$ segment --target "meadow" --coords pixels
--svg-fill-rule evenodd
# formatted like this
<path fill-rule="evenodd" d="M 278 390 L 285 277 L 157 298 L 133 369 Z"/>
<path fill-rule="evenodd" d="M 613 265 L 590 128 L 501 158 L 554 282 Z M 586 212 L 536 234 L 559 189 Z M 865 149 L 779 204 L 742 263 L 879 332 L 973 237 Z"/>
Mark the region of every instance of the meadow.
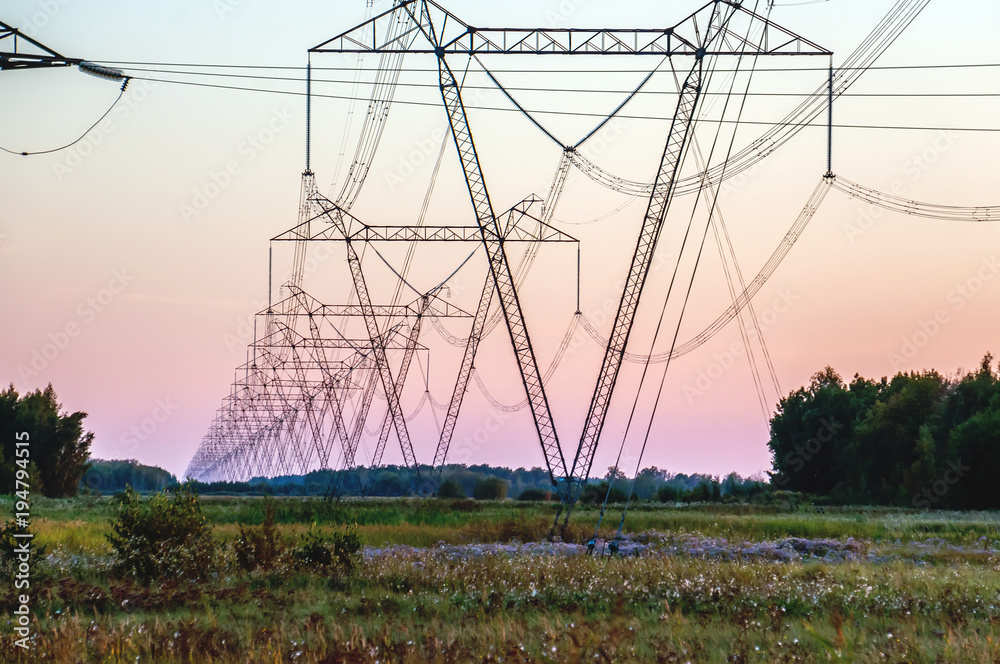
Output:
<path fill-rule="evenodd" d="M 33 532 L 44 551 L 32 570 L 33 647 L 26 653 L 15 647 L 10 618 L 17 603 L 14 588 L 5 584 L 0 599 L 9 621 L 1 636 L 3 661 L 102 662 L 850 662 L 1000 662 L 1000 514 L 992 512 L 942 512 L 881 508 L 817 508 L 789 502 L 766 505 L 641 503 L 630 508 L 620 555 L 599 555 L 606 548 L 600 539 L 594 556 L 586 552 L 599 514 L 593 507 L 577 508 L 563 542 L 546 539 L 557 507 L 551 503 L 421 499 L 358 499 L 329 503 L 313 498 L 275 498 L 272 512 L 281 549 L 266 569 L 246 570 L 236 559 L 239 540 L 266 520 L 263 498 L 209 497 L 199 500 L 214 541 L 211 569 L 201 581 L 164 577 L 144 583 L 119 568 L 107 539 L 116 510 L 111 497 L 39 500 L 32 505 Z M 333 534 L 355 532 L 363 546 L 349 569 L 306 565 L 289 553 L 310 534 Z M 600 535 L 609 537 L 618 526 L 621 508 L 608 511 Z"/>

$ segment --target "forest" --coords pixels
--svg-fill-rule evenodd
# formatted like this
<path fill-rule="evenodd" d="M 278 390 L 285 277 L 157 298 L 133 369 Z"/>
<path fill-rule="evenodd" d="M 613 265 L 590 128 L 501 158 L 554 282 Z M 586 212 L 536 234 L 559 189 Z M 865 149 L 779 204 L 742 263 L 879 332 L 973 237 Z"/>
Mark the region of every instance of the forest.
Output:
<path fill-rule="evenodd" d="M 814 375 L 810 383 L 783 398 L 772 421 L 769 445 L 773 457 L 772 486 L 829 498 L 836 503 L 892 505 L 921 508 L 988 509 L 1000 507 L 1000 495 L 992 486 L 1000 471 L 1000 380 L 993 366 L 994 357 L 987 353 L 976 370 L 948 378 L 933 370 L 897 374 L 891 378 L 872 380 L 856 375 L 848 384 L 830 367 Z"/>

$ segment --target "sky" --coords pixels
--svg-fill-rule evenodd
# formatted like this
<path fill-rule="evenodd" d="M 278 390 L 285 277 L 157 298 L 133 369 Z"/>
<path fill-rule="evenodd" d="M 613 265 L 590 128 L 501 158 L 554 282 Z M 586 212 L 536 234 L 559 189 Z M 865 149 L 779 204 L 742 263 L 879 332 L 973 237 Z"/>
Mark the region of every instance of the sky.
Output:
<path fill-rule="evenodd" d="M 0 379 L 24 392 L 52 383 L 67 411 L 85 411 L 96 458 L 132 458 L 182 474 L 246 356 L 255 313 L 268 305 L 268 239 L 295 225 L 305 152 L 304 98 L 150 81 L 146 77 L 302 92 L 304 83 L 195 76 L 189 63 L 302 67 L 307 49 L 365 20 L 362 1 L 282 3 L 281 8 L 237 0 L 153 4 L 108 0 L 7 0 L 0 19 L 65 55 L 124 66 L 134 78 L 106 121 L 71 149 L 30 157 L 0 153 L 0 307 L 4 311 Z M 623 470 L 654 465 L 674 472 L 753 475 L 769 469 L 767 419 L 779 399 L 829 364 L 846 378 L 934 368 L 947 374 L 975 367 L 986 351 L 1000 352 L 995 333 L 1000 295 L 1000 226 L 936 221 L 883 212 L 833 190 L 787 258 L 754 300 L 777 381 L 764 371 L 766 403 L 762 406 L 735 322 L 697 350 L 673 362 L 660 390 L 663 365 L 652 365 L 640 392 L 640 364 L 624 369 L 594 466 L 602 474 L 622 448 Z M 1000 133 L 958 130 L 997 127 L 998 97 L 856 96 L 837 100 L 836 123 L 941 128 L 951 131 L 837 128 L 834 135 L 833 171 L 852 181 L 921 201 L 964 206 L 995 204 Z M 417 219 L 447 123 L 434 86 L 433 58 L 407 58 L 398 99 L 429 105 L 394 104 L 367 183 L 352 212 L 370 224 L 403 224 Z M 746 176 L 732 180 L 720 195 L 720 206 L 743 274 L 749 281 L 777 246 L 826 170 L 826 132 L 809 127 Z M 576 142 L 598 119 L 569 113 L 609 113 L 633 88 L 657 62 L 618 58 L 515 58 L 486 62 L 518 96 L 563 141 Z M 571 176 L 555 216 L 557 226 L 581 240 L 581 310 L 606 335 L 617 298 L 647 202 L 602 189 L 578 173 Z M 0 72 L 0 146 L 17 152 L 49 150 L 78 138 L 118 96 L 118 85 L 67 69 Z M 949 3 L 932 3 L 879 61 L 879 66 L 999 63 L 1000 5 L 984 0 Z M 470 119 L 495 207 L 504 210 L 531 193 L 545 195 L 561 151 L 517 112 L 472 109 Z M 701 6 L 688 1 L 611 3 L 592 0 L 486 3 L 452 0 L 447 7 L 475 26 L 663 27 Z M 583 152 L 616 175 L 645 182 L 654 177 L 673 111 L 675 83 L 668 68 Z M 498 412 L 474 386 L 465 401 L 453 448 L 453 461 L 529 467 L 544 464 L 528 412 Z M 547 245 L 520 292 L 540 365 L 547 367 L 576 310 L 576 251 L 569 246 Z M 833 0 L 819 3 L 776 3 L 770 18 L 834 52 L 835 66 L 851 52 L 893 4 L 889 1 Z M 336 196 L 353 153 L 365 102 L 317 98 L 313 108 L 312 166 L 322 190 Z M 547 387 L 563 445 L 572 456 L 600 364 L 602 348 L 580 332 Z M 952 94 L 997 93 L 1000 68 L 870 70 L 851 93 Z M 648 354 L 694 197 L 689 195 L 671 209 L 629 351 Z M 750 90 L 785 95 L 749 97 L 744 119 L 775 122 L 824 81 L 820 70 L 755 73 Z M 716 318 L 730 303 L 716 245 L 710 235 L 678 336 L 684 342 Z M 476 367 L 495 400 L 511 405 L 525 398 L 503 325 L 484 340 Z M 403 392 L 403 410 L 413 411 L 427 386 L 440 403 L 448 399 L 460 355 L 432 330 L 422 336 L 432 369 Z M 457 157 L 447 151 L 428 214 L 439 223 L 472 223 Z M 372 73 L 375 58 L 329 55 L 312 60 L 333 83 L 316 83 L 319 94 L 351 97 L 355 67 Z M 451 245 L 420 249 L 410 280 L 428 289 L 457 266 L 472 247 Z M 698 145 L 718 164 L 731 140 L 738 150 L 767 127 L 743 124 L 735 131 L 707 122 L 698 125 Z M 341 254 L 310 276 L 307 289 L 328 303 L 346 302 L 351 282 Z M 474 310 L 486 267 L 481 252 L 450 284 L 453 303 Z M 411 423 L 418 460 L 430 461 L 437 435 L 430 407 Z M 395 285 L 387 269 L 369 256 L 366 262 L 374 298 L 389 298 Z M 680 312 L 676 298 L 666 310 L 653 352 L 668 350 Z M 497 91 L 481 90 L 470 106 L 510 107 Z M 826 60 L 777 59 L 760 67 L 824 67 Z M 638 455 L 656 395 L 660 394 L 646 451 Z M 291 253 L 277 247 L 274 274 L 287 270 Z M 705 97 L 708 118 L 722 114 L 722 97 Z M 401 262 L 405 246 L 381 249 L 389 262 Z M 630 409 L 638 391 L 636 419 L 621 447 Z M 451 333 L 465 337 L 468 321 L 448 320 Z M 255 73 L 302 78 L 299 69 Z M 725 73 L 712 80 L 716 91 L 726 88 Z M 488 87 L 474 70 L 468 82 Z M 385 462 L 401 460 L 390 445 Z"/>

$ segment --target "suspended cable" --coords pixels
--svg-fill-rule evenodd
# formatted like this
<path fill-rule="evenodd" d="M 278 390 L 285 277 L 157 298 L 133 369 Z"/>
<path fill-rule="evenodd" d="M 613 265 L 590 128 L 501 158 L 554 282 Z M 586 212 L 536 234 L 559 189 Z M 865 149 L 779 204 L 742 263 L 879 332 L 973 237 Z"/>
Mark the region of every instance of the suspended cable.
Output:
<path fill-rule="evenodd" d="M 906 6 L 911 0 L 901 0 L 890 11 L 848 59 L 843 67 L 837 69 L 834 75 L 837 83 L 832 96 L 839 97 L 851 86 L 898 37 L 909 23 L 923 10 L 929 0 L 918 0 L 905 15 Z M 781 122 L 742 150 L 725 165 L 730 178 L 751 168 L 787 142 L 805 126 L 818 126 L 810 124 L 829 106 L 829 85 L 817 89 Z M 573 155 L 575 165 L 588 177 L 610 189 L 635 196 L 650 196 L 651 185 L 616 177 L 580 155 Z M 688 194 L 701 187 L 696 176 L 691 176 L 677 184 L 677 194 Z M 714 184 L 722 183 L 720 165 L 713 168 L 709 178 Z M 835 125 L 826 123 L 828 131 L 833 127 L 848 128 L 848 125 Z M 757 124 L 744 119 L 742 124 Z M 859 63 L 865 66 L 858 68 L 851 66 Z M 942 132 L 946 128 L 936 128 Z"/>
<path fill-rule="evenodd" d="M 614 485 L 614 481 L 619 474 L 621 462 L 630 429 L 636 413 L 644 382 L 650 365 L 648 361 L 643 364 L 642 372 L 616 458 L 614 465 L 610 470 L 607 489 L 598 518 L 594 535 L 588 544 L 588 552 L 593 553 L 596 544 Z M 651 342 L 650 355 L 659 335 L 665 316 L 666 310 L 682 261 L 687 244 L 693 225 L 698 202 L 696 198 L 695 206 L 692 210 L 681 244 L 673 271 L 669 283 L 663 306 L 663 311 L 658 319 L 653 337 Z M 677 149 L 677 162 L 673 176 L 675 179 L 683 162 L 684 146 L 683 138 L 681 144 Z M 693 139 L 698 117 L 692 112 L 686 132 Z M 705 81 L 699 83 L 700 88 L 706 88 L 710 86 L 714 71 L 710 65 L 708 75 Z M 582 481 L 585 485 L 589 478 L 590 466 L 585 467 Z M 618 552 L 617 536 L 611 544 L 611 554 Z M 713 147 L 721 131 L 721 124 L 716 129 Z M 730 19 L 727 18 L 719 29 L 724 30 Z M 692 105 L 696 103 L 702 89 L 699 89 Z M 696 68 L 704 67 L 704 63 L 700 61 L 695 64 Z M 677 74 L 671 61 L 671 68 L 676 80 Z M 696 71 L 692 70 L 687 76 L 689 81 Z M 658 179 L 654 186 L 663 186 Z M 655 196 L 655 189 L 650 195 Z M 728 106 L 729 96 L 725 102 Z M 668 191 L 668 195 L 673 192 Z"/>
<path fill-rule="evenodd" d="M 714 234 L 727 286 L 732 300 L 736 299 L 737 291 L 734 285 L 725 250 L 727 245 L 739 283 L 739 291 L 745 289 L 742 273 L 721 209 L 717 202 L 716 189 L 710 179 L 706 178 L 700 192 L 709 206 L 709 223 Z M 766 396 L 757 363 L 754 349 L 741 312 L 736 317 L 739 324 L 739 329 L 746 353 L 759 403 L 763 414 L 767 418 Z M 697 134 L 692 139 L 692 151 L 698 172 L 707 172 L 710 160 L 704 160 Z M 750 319 L 769 365 L 770 359 L 751 300 L 747 305 Z M 680 82 L 676 70 L 673 70 L 675 83 L 679 88 Z M 750 82 L 748 77 L 745 93 L 749 90 Z M 777 385 L 777 380 L 772 368 L 772 378 Z M 730 84 L 735 86 L 735 73 Z M 720 227 L 723 231 L 720 238 Z M 652 346 L 649 353 L 652 357 Z"/>
<path fill-rule="evenodd" d="M 652 427 L 664 389 L 666 377 L 669 371 L 670 364 L 668 360 L 661 377 L 643 441 L 637 460 L 636 467 L 629 489 L 616 536 L 616 540 L 621 537 L 628 509 L 629 509 L 641 463 L 650 438 Z M 678 318 L 671 344 L 671 352 L 675 348 L 679 336 L 682 323 L 690 298 L 711 222 L 706 224 L 704 231 Z M 730 141 L 726 158 L 722 163 L 724 168 L 730 157 L 735 144 L 735 131 Z M 709 211 L 716 209 L 719 192 L 716 192 Z M 741 116 L 746 103 L 745 97 L 741 104 L 737 117 Z M 665 314 L 670 293 L 664 302 L 663 314 Z M 709 163 L 715 148 L 714 143 L 709 153 Z M 751 66 L 751 72 L 756 63 L 756 55 Z"/>
<path fill-rule="evenodd" d="M 991 222 L 1000 221 L 1000 206 L 954 206 L 923 203 L 872 189 L 851 181 L 838 175 L 832 184 L 835 189 L 872 205 L 902 214 L 940 220 L 960 222 Z"/>
<path fill-rule="evenodd" d="M 400 53 L 383 53 L 380 58 L 378 70 L 359 142 L 350 168 L 337 201 L 338 206 L 348 210 L 352 207 L 360 192 L 368 175 L 371 163 L 381 141 L 389 111 L 394 98 L 400 74 L 400 68 L 404 54 Z M 400 11 L 391 23 L 389 37 L 394 39 L 403 29 L 405 20 Z M 410 34 L 408 42 L 403 42 L 404 47 L 415 40 L 417 34 Z"/>
<path fill-rule="evenodd" d="M 553 358 L 553 359 L 543 375 L 543 383 L 547 383 L 554 375 L 566 353 L 577 328 L 581 315 L 575 313 Z M 528 407 L 527 399 L 513 405 L 505 405 L 498 401 L 490 392 L 477 371 L 473 368 L 473 377 L 482 394 L 493 407 L 502 412 L 516 412 Z"/>
<path fill-rule="evenodd" d="M 712 229 L 718 250 L 730 299 L 735 300 L 738 292 L 735 285 L 732 272 L 736 272 L 741 292 L 745 287 L 733 246 L 720 208 L 710 212 L 709 223 Z M 756 356 L 742 312 L 736 316 L 743 346 L 750 368 L 756 394 L 764 417 L 768 418 L 765 392 L 756 360 Z M 761 342 L 766 354 L 766 347 L 763 343 L 763 336 L 751 302 L 746 306 L 757 337 Z M 709 182 L 706 187 L 707 195 L 715 200 L 714 188 Z M 734 271 L 730 270 L 726 252 L 727 246 L 734 265 Z M 696 143 L 693 147 L 697 158 L 701 155 Z"/>
<path fill-rule="evenodd" d="M 45 150 L 27 151 L 20 151 L 12 150 L 0 146 L 0 150 L 14 155 L 25 156 L 31 156 L 55 153 L 69 148 L 77 144 L 82 140 L 108 116 L 122 98 L 130 81 L 130 77 L 125 77 L 120 88 L 119 94 L 114 101 L 102 115 L 76 139 L 69 143 L 59 147 Z"/>
<path fill-rule="evenodd" d="M 741 268 L 721 208 L 718 204 L 718 194 L 711 181 L 706 181 L 705 191 L 707 202 L 714 202 L 714 207 L 710 208 L 709 219 L 716 242 L 730 298 L 735 302 L 738 292 L 742 292 L 746 287 Z M 736 317 L 739 323 L 741 338 L 746 352 L 758 398 L 765 420 L 769 419 L 767 401 L 757 364 L 756 355 L 741 312 Z M 752 301 L 747 303 L 747 310 L 768 369 L 777 394 L 780 398 L 781 390 Z M 706 171 L 709 164 L 703 157 L 698 139 L 695 135 L 692 139 L 692 149 L 699 171 Z M 737 292 L 727 258 L 726 249 L 731 260 L 739 289 Z"/>
<path fill-rule="evenodd" d="M 416 295 L 420 296 L 424 295 L 421 291 L 407 281 L 405 278 L 371 243 L 368 243 L 376 254 L 381 260 L 393 273 L 400 281 L 413 291 Z"/>
<path fill-rule="evenodd" d="M 530 87 L 505 85 L 475 85 L 465 84 L 462 89 L 473 90 L 494 90 L 499 87 L 501 92 L 534 92 L 607 95 L 612 94 L 667 96 L 677 95 L 676 91 L 654 90 L 635 90 L 587 87 L 563 88 L 538 85 Z M 308 79 L 298 77 L 268 76 L 242 74 L 228 74 L 196 71 L 129 67 L 128 71 L 185 76 L 194 76 L 302 83 Z M 841 97 L 874 98 L 957 98 L 998 97 L 1000 93 L 990 92 L 874 92 L 870 93 L 843 93 Z M 375 85 L 377 81 L 359 81 L 357 77 L 366 71 L 379 72 L 379 69 L 365 70 L 353 70 L 356 75 L 355 79 L 321 79 L 313 78 L 311 82 L 338 85 L 350 85 L 352 90 L 348 99 L 361 102 L 367 99 L 357 96 L 360 85 Z M 810 97 L 814 92 L 758 92 L 747 92 L 749 97 Z M 395 85 L 406 88 L 437 89 L 437 84 L 402 81 L 397 81 Z M 489 76 L 502 70 L 484 68 L 484 72 Z M 722 96 L 726 93 L 706 92 L 705 97 Z M 505 70 L 523 73 L 532 73 L 531 70 Z M 648 73 L 641 70 L 631 70 L 627 73 Z M 562 74 L 572 74 L 576 70 L 564 70 Z M 814 68 L 800 71 L 819 71 Z"/>
<path fill-rule="evenodd" d="M 699 334 L 678 346 L 673 352 L 667 351 L 651 355 L 625 353 L 624 360 L 635 363 L 662 363 L 672 358 L 683 356 L 695 350 L 708 341 L 732 320 L 752 299 L 767 282 L 793 247 L 814 216 L 830 188 L 833 180 L 824 178 L 818 184 L 808 201 L 763 267 L 732 305 Z M 608 340 L 587 317 L 583 316 L 581 320 L 582 327 L 599 346 L 606 346 Z"/>
<path fill-rule="evenodd" d="M 176 63 L 104 60 L 105 63 L 116 65 L 132 69 L 136 67 L 176 67 L 236 69 L 304 71 L 305 67 L 298 65 L 259 65 L 200 63 Z M 851 66 L 839 68 L 844 71 L 859 69 L 878 71 L 981 68 L 1000 68 L 1000 62 L 995 63 L 957 63 L 894 65 L 883 65 L 867 67 Z M 614 68 L 592 69 L 548 69 L 533 67 L 513 69 L 492 68 L 493 73 L 522 73 L 557 74 L 578 73 L 587 74 L 610 73 L 647 73 L 649 69 L 626 69 Z M 826 72 L 826 67 L 803 67 L 769 67 L 757 69 L 756 74 L 764 74 L 772 72 Z M 357 66 L 326 67 L 313 67 L 317 71 L 340 71 L 353 73 L 357 71 Z M 437 73 L 437 67 L 409 67 L 400 69 L 401 72 Z M 732 69 L 716 69 L 720 74 L 736 71 Z"/>
<path fill-rule="evenodd" d="M 542 206 L 542 217 L 539 221 L 539 229 L 553 221 L 556 208 L 564 190 L 572 162 L 572 157 L 580 147 L 594 136 L 626 106 L 651 79 L 653 75 L 667 58 L 664 58 L 616 108 L 599 122 L 596 127 L 587 134 L 572 147 L 566 147 L 525 110 L 518 103 L 505 89 L 504 93 L 512 103 L 516 106 L 545 134 L 563 149 L 548 195 Z M 520 287 L 526 278 L 540 249 L 540 244 L 534 243 L 527 248 L 514 274 L 515 287 Z M 483 332 L 488 335 L 498 326 L 502 310 L 497 310 L 487 322 Z M 499 83 L 490 73 L 490 78 L 500 87 Z M 626 206 L 622 205 L 619 210 Z"/>
<path fill-rule="evenodd" d="M 485 66 L 479 59 L 478 56 L 473 56 L 483 71 L 495 85 L 515 107 L 519 111 L 546 136 L 564 150 L 567 146 L 555 136 L 539 122 L 535 119 L 529 111 L 525 110 L 510 93 Z"/>
<path fill-rule="evenodd" d="M 689 218 L 688 224 L 671 278 L 650 346 L 650 356 L 658 339 L 679 271 L 696 215 L 698 203 L 696 199 Z M 671 350 L 676 344 L 694 281 L 701 259 L 711 220 L 706 223 L 685 296 L 676 325 Z M 621 448 L 618 454 L 620 458 L 638 408 L 638 404 L 650 365 L 645 363 L 622 439 Z M 650 424 L 637 461 L 636 477 L 644 454 L 656 409 L 663 391 L 666 376 L 669 371 L 670 363 L 668 359 L 663 372 L 650 420 Z M 620 538 L 625 518 L 635 485 L 635 477 L 633 477 L 627 497 L 615 541 Z M 716 129 L 706 163 L 710 164 L 715 152 L 721 133 L 721 126 Z M 722 113 L 722 117 L 726 116 L 731 96 L 736 84 L 736 80 L 733 76 Z M 729 159 L 735 143 L 736 132 L 733 131 L 725 161 Z M 743 96 L 737 115 L 737 124 L 746 105 L 746 98 Z M 703 187 L 709 180 L 707 169 L 702 172 Z M 716 197 L 708 211 L 711 216 L 718 201 Z M 757 56 L 754 56 L 750 69 L 751 74 L 757 60 Z M 714 74 L 714 70 L 709 68 L 709 82 Z M 760 38 L 763 41 L 767 30 L 762 30 Z M 744 39 L 749 42 L 751 36 L 749 30 Z M 737 61 L 739 66 L 743 60 L 743 55 Z M 747 89 L 752 79 L 748 78 Z M 759 4 L 759 0 L 755 5 L 755 11 Z M 692 117 L 692 125 L 696 121 Z M 618 466 L 614 468 L 617 473 Z M 611 486 L 609 483 L 609 495 Z"/>
<path fill-rule="evenodd" d="M 1000 128 L 986 127 L 961 127 L 915 126 L 865 124 L 835 124 L 834 128 L 849 129 L 916 131 L 947 131 L 993 133 L 1000 132 Z M 230 86 L 134 76 L 135 80 L 209 88 L 295 96 L 305 96 L 304 92 L 273 90 L 246 87 Z M 740 124 L 751 126 L 763 126 L 800 129 L 809 127 L 827 129 L 827 123 L 770 121 L 759 121 L 743 120 Z M 605 114 L 575 111 L 529 109 L 533 115 L 547 114 L 574 117 L 596 117 L 603 118 Z M 469 104 L 467 109 L 497 112 L 521 112 L 512 108 L 481 106 Z M 623 119 L 664 122 L 667 118 L 645 115 L 618 115 Z M 394 103 L 406 105 L 439 108 L 441 103 L 403 100 L 394 100 Z M 314 98 L 350 100 L 349 96 L 312 93 Z M 704 119 L 700 122 L 712 123 L 731 124 L 735 121 Z"/>
<path fill-rule="evenodd" d="M 353 121 L 354 112 L 356 105 L 356 100 L 352 100 L 349 105 L 344 124 L 344 129 L 338 156 L 332 180 L 331 193 L 340 175 L 341 170 L 346 153 L 346 149 L 348 138 Z M 358 60 L 358 66 L 354 73 L 354 79 L 352 87 L 351 96 L 353 97 L 359 95 L 359 88 L 363 71 L 362 65 L 365 54 L 360 54 Z M 366 8 L 365 17 L 365 24 L 371 19 L 374 9 L 373 5 L 369 4 Z M 312 54 L 309 52 L 309 72 L 311 75 L 311 64 Z"/>

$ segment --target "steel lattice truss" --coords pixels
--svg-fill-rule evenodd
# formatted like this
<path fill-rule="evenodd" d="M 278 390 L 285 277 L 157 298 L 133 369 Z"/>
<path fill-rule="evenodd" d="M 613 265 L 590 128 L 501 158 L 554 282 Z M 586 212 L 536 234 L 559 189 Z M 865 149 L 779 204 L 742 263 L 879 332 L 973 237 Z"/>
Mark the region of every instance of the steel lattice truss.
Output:
<path fill-rule="evenodd" d="M 304 473 L 317 468 L 330 467 L 334 454 L 339 454 L 346 465 L 353 466 L 363 422 L 349 420 L 344 409 L 361 390 L 375 368 L 371 338 L 351 338 L 338 334 L 337 327 L 344 318 L 362 316 L 356 306 L 327 306 L 298 290 L 293 295 L 258 315 L 258 327 L 265 331 L 250 345 L 248 362 L 237 369 L 237 378 L 189 468 L 200 470 L 199 477 L 233 481 L 254 477 Z M 379 343 L 386 351 L 427 350 L 410 342 L 409 329 L 419 312 L 430 309 L 421 302 L 403 306 L 381 307 L 376 313 L 386 330 Z M 453 316 L 459 313 L 450 305 L 442 305 L 436 315 Z"/>
<path fill-rule="evenodd" d="M 83 61 L 79 59 L 67 58 L 41 43 L 25 35 L 15 28 L 0 21 L 0 70 L 28 69 L 73 66 L 78 65 Z"/>
<path fill-rule="evenodd" d="M 390 437 L 395 432 L 407 464 L 419 469 L 407 439 L 406 420 L 398 401 L 415 354 L 429 350 L 418 341 L 423 321 L 430 317 L 441 319 L 476 317 L 443 298 L 444 284 L 405 305 L 377 304 L 367 299 L 361 260 L 354 246 L 369 242 L 480 242 L 477 226 L 369 226 L 333 202 L 316 193 L 311 172 L 304 177 L 302 221 L 293 228 L 272 238 L 273 243 L 294 242 L 297 250 L 313 242 L 336 242 L 345 246 L 354 281 L 361 290 L 359 303 L 331 305 L 320 302 L 291 281 L 283 287 L 291 294 L 257 315 L 255 340 L 248 349 L 248 362 L 237 369 L 237 378 L 189 466 L 187 475 L 205 481 L 244 481 L 251 478 L 304 473 L 321 468 L 353 467 L 371 417 L 376 394 L 388 401 L 395 398 L 399 418 L 394 418 L 391 401 L 382 416 L 371 456 L 372 465 L 380 464 Z M 541 200 L 531 195 L 501 216 L 505 241 L 513 243 L 577 243 L 576 239 L 554 228 L 531 213 Z M 343 333 L 344 321 L 351 319 L 371 321 L 365 336 L 350 338 Z M 453 417 L 445 420 L 451 423 L 437 450 L 445 449 L 454 427 Z M 448 409 L 456 416 L 465 388 Z"/>
<path fill-rule="evenodd" d="M 416 465 L 399 399 L 433 293 L 426 294 L 411 315 L 395 315 L 372 302 L 358 246 L 376 242 L 478 242 L 485 252 L 489 267 L 435 456 L 435 467 L 445 461 L 480 340 L 488 326 L 491 303 L 496 300 L 508 332 L 549 474 L 565 504 L 572 505 L 588 477 L 656 246 L 680 177 L 708 76 L 706 56 L 830 56 L 830 52 L 730 0 L 712 0 L 674 26 L 660 29 L 538 29 L 484 28 L 468 25 L 432 0 L 397 0 L 391 9 L 311 49 L 310 53 L 373 53 L 383 58 L 369 114 L 382 123 L 403 54 L 423 54 L 435 57 L 441 98 L 472 206 L 472 224 L 456 227 L 425 225 L 410 227 L 366 224 L 348 213 L 360 185 L 343 201 L 334 202 L 316 194 L 313 176 L 307 165 L 297 226 L 273 240 L 296 243 L 296 254 L 291 287 L 296 290 L 283 313 L 269 313 L 264 336 L 251 346 L 253 355 L 188 471 L 200 478 L 241 477 L 330 462 L 335 442 L 341 440 L 346 467 L 352 464 L 373 394 L 379 390 L 388 402 L 373 463 L 378 461 L 393 428 L 408 464 Z M 576 453 L 567 454 L 560 442 L 521 304 L 520 283 L 524 276 L 512 267 L 509 242 L 576 242 L 548 224 L 579 145 L 566 148 L 547 199 L 530 198 L 502 215 L 495 211 L 466 112 L 461 83 L 448 62 L 449 56 L 491 56 L 508 54 L 563 56 L 595 55 L 685 57 L 693 62 L 681 88 L 627 278 Z M 301 290 L 306 249 L 315 240 L 343 243 L 367 337 L 347 354 L 327 355 L 329 336 L 315 320 L 326 320 L 318 313 L 306 316 L 311 326 L 307 332 L 289 323 L 307 308 Z M 351 173 L 367 173 L 371 155 L 359 148 L 362 158 Z M 345 403 L 357 402 L 352 430 L 344 420 Z M 389 351 L 394 343 L 403 343 L 401 358 L 392 364 Z M 544 202 L 539 217 L 528 212 L 537 202 Z"/>

